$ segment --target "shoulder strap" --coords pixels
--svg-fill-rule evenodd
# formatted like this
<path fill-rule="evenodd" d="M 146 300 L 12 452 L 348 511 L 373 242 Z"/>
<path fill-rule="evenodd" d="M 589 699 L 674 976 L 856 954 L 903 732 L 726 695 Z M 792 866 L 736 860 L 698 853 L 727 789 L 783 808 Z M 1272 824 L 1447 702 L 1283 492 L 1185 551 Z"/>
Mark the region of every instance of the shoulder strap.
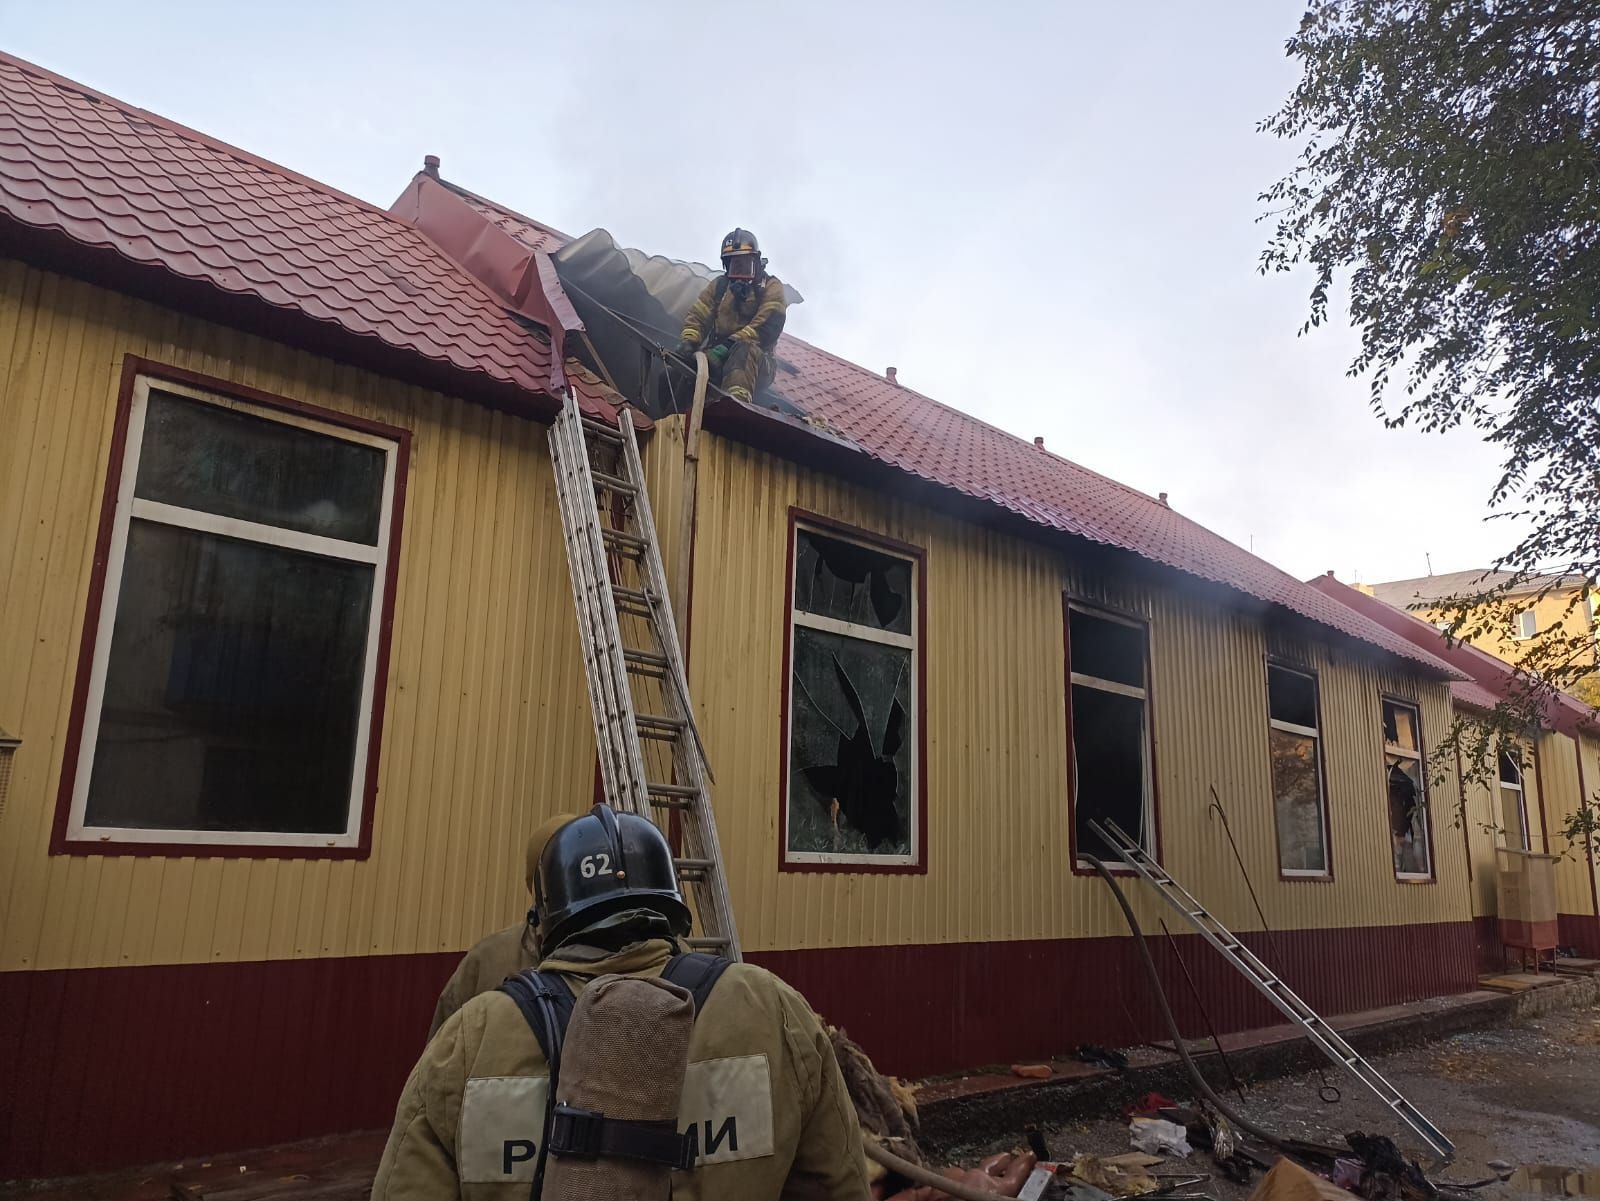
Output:
<path fill-rule="evenodd" d="M 709 954 L 696 952 L 677 955 L 669 960 L 662 972 L 662 978 L 689 991 L 695 1001 L 695 1019 L 697 1022 L 710 994 L 722 975 L 731 964 L 730 960 Z"/>
<path fill-rule="evenodd" d="M 549 1078 L 542 1136 L 540 1140 L 534 1178 L 530 1196 L 536 1201 L 540 1197 L 547 1155 L 555 1118 L 557 1086 L 562 1045 L 575 1003 L 572 993 L 558 975 L 531 969 L 503 980 L 500 989 L 514 1000 L 540 1045 L 548 1064 Z"/>

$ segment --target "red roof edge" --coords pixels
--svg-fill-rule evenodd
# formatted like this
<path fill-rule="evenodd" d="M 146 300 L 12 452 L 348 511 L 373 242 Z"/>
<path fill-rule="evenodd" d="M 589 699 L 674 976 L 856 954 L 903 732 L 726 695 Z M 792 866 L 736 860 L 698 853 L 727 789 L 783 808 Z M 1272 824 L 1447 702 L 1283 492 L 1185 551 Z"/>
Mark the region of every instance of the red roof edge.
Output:
<path fill-rule="evenodd" d="M 1337 580 L 1331 572 L 1307 581 L 1310 585 L 1464 672 L 1471 681 L 1498 701 L 1510 701 L 1516 694 L 1518 676 L 1513 668 L 1488 653 L 1463 643 L 1452 643 L 1440 631 L 1415 616 L 1368 595 Z M 1575 738 L 1600 733 L 1600 722 L 1589 705 L 1559 690 L 1543 707 L 1541 721 L 1549 729 Z M 1472 708 L 1488 708 L 1481 697 L 1464 688 L 1456 699 Z"/>
<path fill-rule="evenodd" d="M 568 336 L 586 332 L 582 321 L 565 292 L 547 252 L 530 249 L 485 218 L 427 170 L 418 173 L 388 212 L 415 229 L 506 308 L 547 330 L 553 350 L 548 383 L 553 393 L 563 394 L 569 385 L 565 369 Z M 580 399 L 585 411 L 614 426 L 619 422 L 615 407 L 589 398 Z M 645 413 L 634 411 L 635 426 L 646 430 L 653 424 Z"/>
<path fill-rule="evenodd" d="M 132 261 L 112 248 L 88 245 L 59 230 L 32 226 L 0 217 L 6 254 L 44 270 L 52 271 L 130 295 L 181 313 L 315 353 L 407 384 L 417 384 L 500 411 L 549 423 L 561 411 L 558 399 L 390 345 L 378 337 L 350 332 L 337 323 L 312 316 L 299 309 L 276 305 L 250 294 L 228 291 L 157 266 Z"/>

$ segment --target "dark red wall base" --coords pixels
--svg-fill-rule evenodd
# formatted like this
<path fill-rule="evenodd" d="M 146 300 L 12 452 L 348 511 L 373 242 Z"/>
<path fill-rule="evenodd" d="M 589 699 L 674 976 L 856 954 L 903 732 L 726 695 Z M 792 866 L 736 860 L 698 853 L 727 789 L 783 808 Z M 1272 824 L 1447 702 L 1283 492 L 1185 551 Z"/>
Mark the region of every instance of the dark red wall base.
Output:
<path fill-rule="evenodd" d="M 337 1131 L 386 1126 L 410 1068 L 422 1048 L 437 996 L 460 956 L 444 954 L 0 973 L 0 1179 L 63 1175 L 226 1149 L 262 1146 Z"/>
<path fill-rule="evenodd" d="M 420 1049 L 438 991 L 458 959 L 454 953 L 266 962 L 0 973 L 0 1179 L 62 1175 L 389 1124 L 401 1086 Z M 1067 1052 L 1086 1042 L 1115 1046 L 1165 1036 L 1130 939 L 1083 939 L 767 952 L 750 956 L 796 985 L 825 1017 L 847 1028 L 886 1072 L 918 1076 Z M 1478 951 L 1472 922 L 1279 933 L 1275 956 L 1260 936 L 1244 936 L 1314 1007 L 1332 1013 L 1378 1007 L 1474 987 Z M 1214 1023 L 1223 1031 L 1276 1023 L 1278 1013 L 1196 936 L 1181 936 L 1177 944 Z M 1205 1028 L 1171 946 L 1160 938 L 1151 942 L 1170 998 L 1189 1035 Z"/>
<path fill-rule="evenodd" d="M 750 956 L 794 984 L 826 1019 L 845 1027 L 885 1072 L 916 1077 L 1058 1054 L 1088 1043 L 1115 1046 L 1168 1037 L 1130 938 L 1106 938 L 770 952 Z M 1415 926 L 1281 932 L 1268 939 L 1251 933 L 1241 937 L 1314 1008 L 1331 1014 L 1374 1008 L 1475 987 L 1475 941 L 1471 922 Z M 1166 992 L 1186 1037 L 1205 1034 L 1204 1018 L 1177 959 L 1181 956 L 1219 1033 L 1281 1023 L 1285 1018 L 1197 935 L 1180 935 L 1175 946 L 1163 937 L 1149 939 Z"/>
<path fill-rule="evenodd" d="M 1580 957 L 1600 958 L 1600 917 L 1589 914 L 1558 914 L 1560 946 L 1573 948 Z"/>

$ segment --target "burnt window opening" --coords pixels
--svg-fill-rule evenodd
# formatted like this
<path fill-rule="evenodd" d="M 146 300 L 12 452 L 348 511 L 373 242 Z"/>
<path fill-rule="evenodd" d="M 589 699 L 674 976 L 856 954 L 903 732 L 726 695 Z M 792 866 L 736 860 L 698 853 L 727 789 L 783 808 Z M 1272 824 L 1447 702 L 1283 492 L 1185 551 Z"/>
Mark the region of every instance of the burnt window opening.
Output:
<path fill-rule="evenodd" d="M 1512 849 L 1530 850 L 1531 846 L 1528 826 L 1523 772 L 1517 758 L 1502 750 L 1498 756 L 1500 824 L 1505 846 Z"/>
<path fill-rule="evenodd" d="M 1329 872 L 1325 795 L 1320 748 L 1316 676 L 1269 663 L 1268 667 L 1269 749 L 1280 870 L 1286 875 L 1323 876 Z"/>
<path fill-rule="evenodd" d="M 788 804 L 785 861 L 849 864 L 913 864 L 917 861 L 915 727 L 916 718 L 915 561 L 877 548 L 797 526 L 792 601 Z"/>
<path fill-rule="evenodd" d="M 1092 855 L 1115 865 L 1119 859 L 1091 827 L 1092 822 L 1113 822 L 1144 848 L 1153 853 L 1153 802 L 1150 769 L 1146 632 L 1141 624 L 1068 606 L 1067 650 L 1070 669 L 1069 705 L 1073 810 L 1076 847 L 1079 855 Z"/>
<path fill-rule="evenodd" d="M 1396 877 L 1403 880 L 1426 880 L 1432 877 L 1429 821 L 1420 730 L 1420 714 L 1415 706 L 1401 702 L 1384 700 L 1382 704 L 1385 778 L 1394 869 Z"/>

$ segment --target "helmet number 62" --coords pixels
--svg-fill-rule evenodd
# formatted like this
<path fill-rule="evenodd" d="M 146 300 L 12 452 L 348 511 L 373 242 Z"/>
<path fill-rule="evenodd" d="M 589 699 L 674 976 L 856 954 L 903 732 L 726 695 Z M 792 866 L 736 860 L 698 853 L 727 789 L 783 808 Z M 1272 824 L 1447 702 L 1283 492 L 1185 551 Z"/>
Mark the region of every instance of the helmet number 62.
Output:
<path fill-rule="evenodd" d="M 597 853 L 582 857 L 579 864 L 581 876 L 586 879 L 613 874 L 609 853 Z"/>

